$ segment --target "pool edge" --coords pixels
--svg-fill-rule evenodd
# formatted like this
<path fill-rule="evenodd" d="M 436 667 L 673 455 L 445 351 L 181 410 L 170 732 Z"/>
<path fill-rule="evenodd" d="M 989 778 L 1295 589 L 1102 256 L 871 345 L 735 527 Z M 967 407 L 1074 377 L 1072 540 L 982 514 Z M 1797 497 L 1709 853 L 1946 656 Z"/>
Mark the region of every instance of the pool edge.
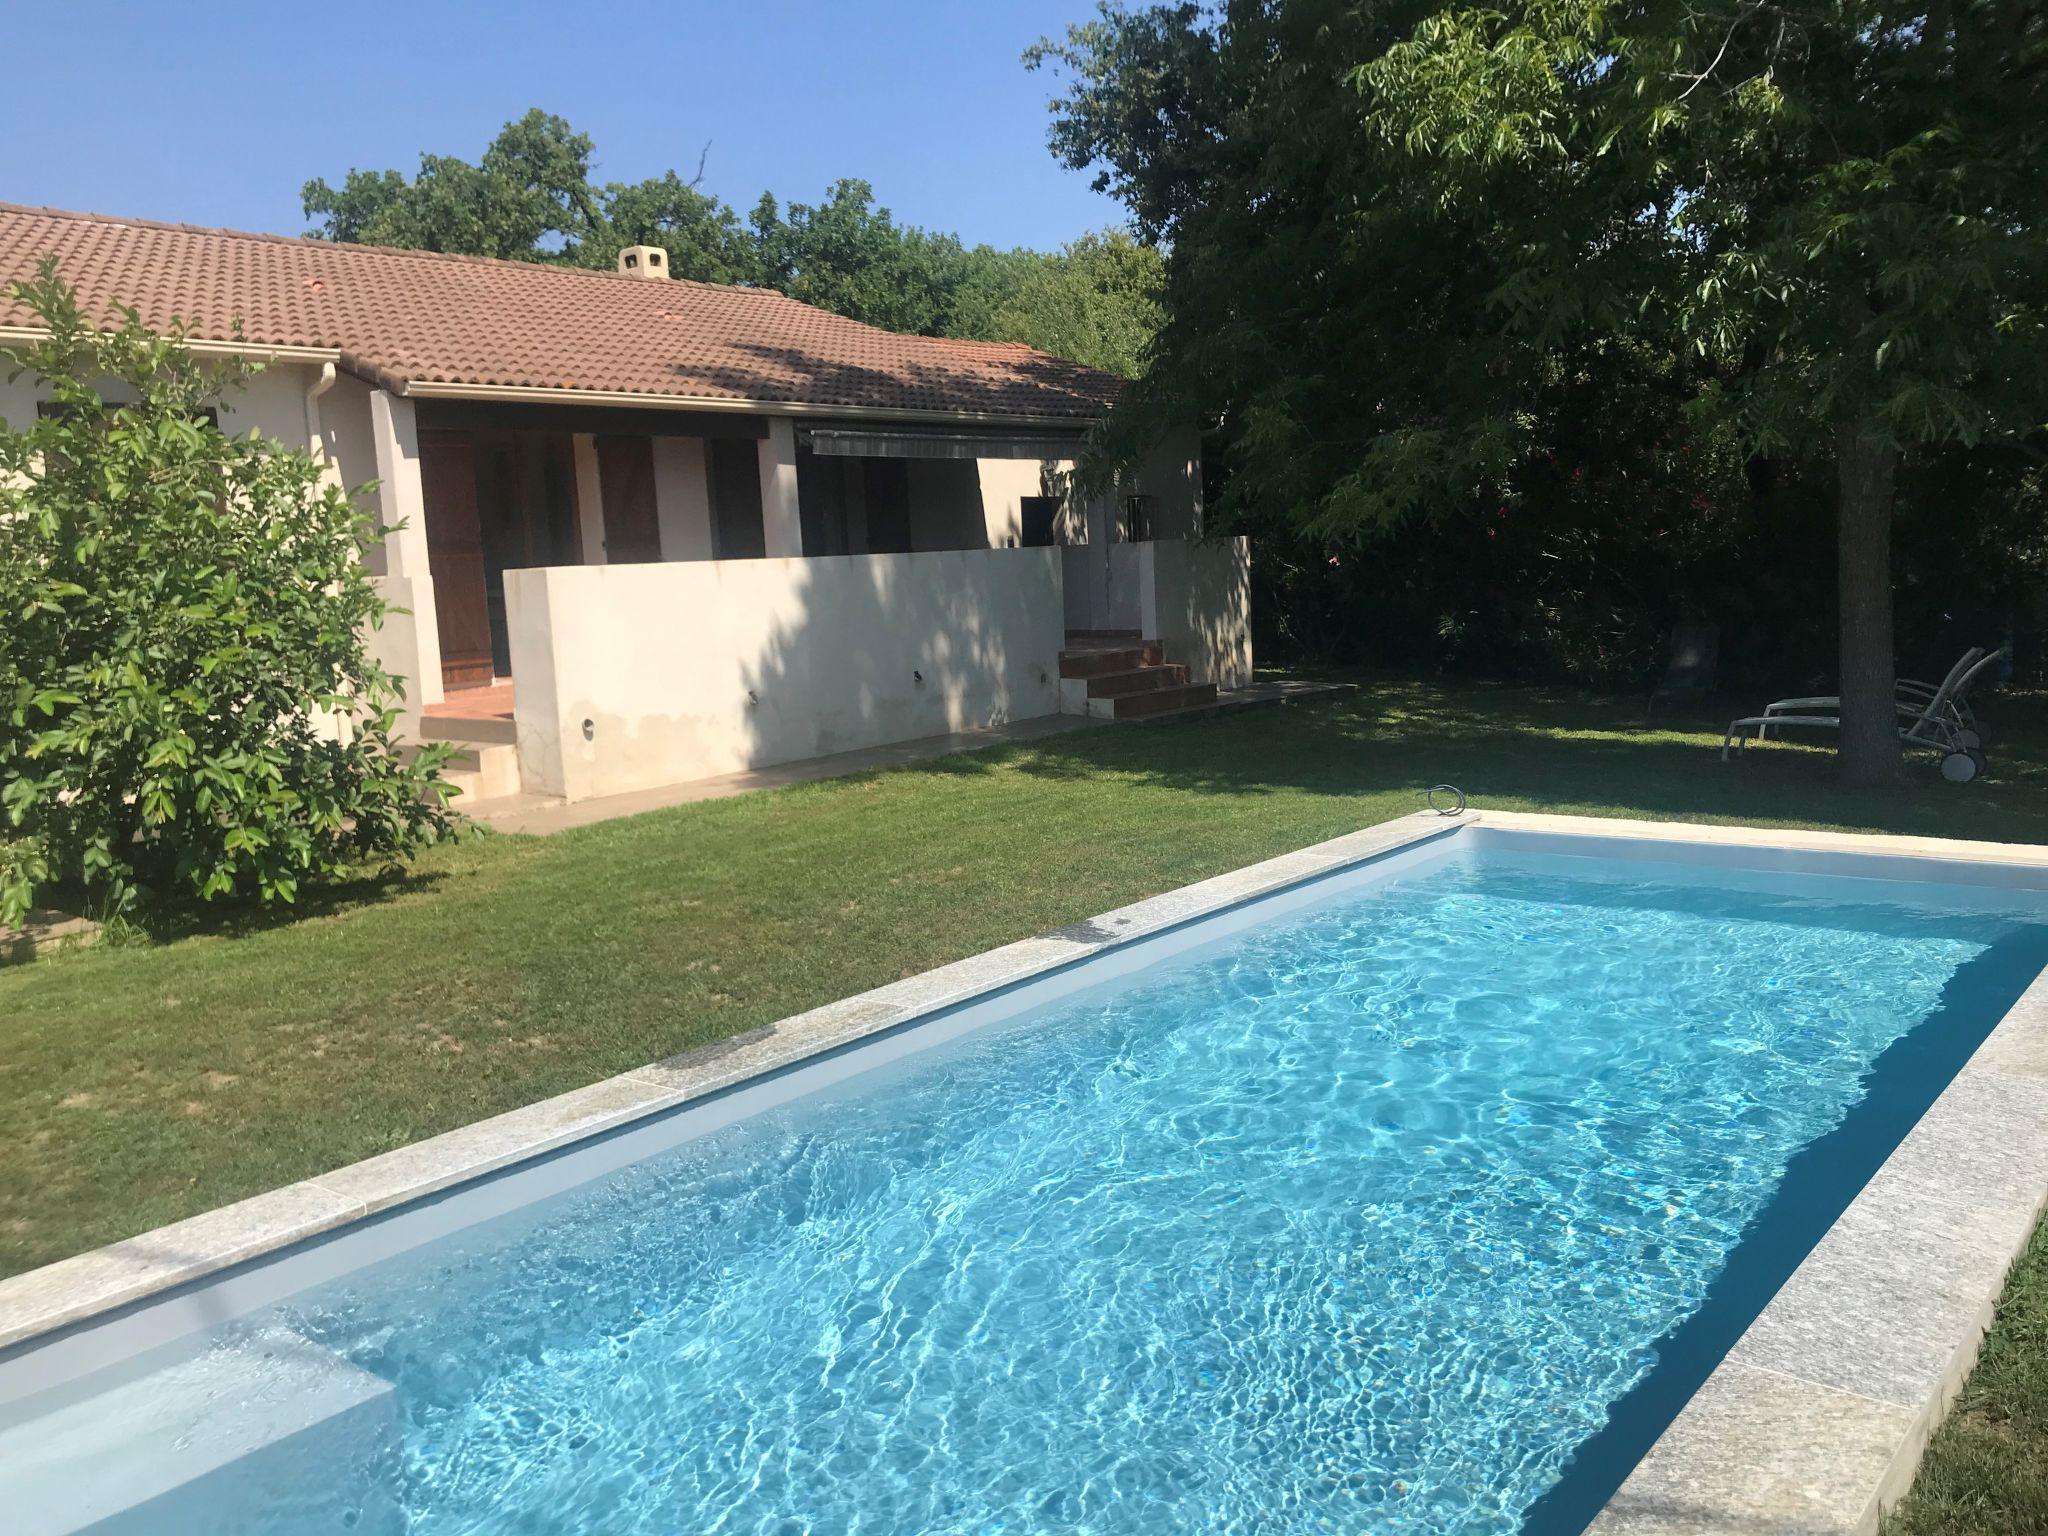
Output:
<path fill-rule="evenodd" d="M 1912 1482 L 1923 1449 L 1973 1365 L 2006 1276 L 2048 1202 L 2048 971 L 2036 977 L 1638 1463 L 1586 1530 L 1589 1536 L 1688 1536 L 1734 1530 L 1749 1536 L 1865 1536 Z M 677 1108 L 1229 909 L 1471 829 L 1556 835 L 1592 844 L 1619 839 L 1782 855 L 1849 854 L 1962 866 L 2048 876 L 2048 847 L 1929 838 L 1470 810 L 1453 818 L 1426 812 L 1383 822 L 784 1019 L 768 1026 L 0 1281 L 0 1353 L 12 1357 L 57 1335 L 373 1217 L 668 1113 Z"/>
<path fill-rule="evenodd" d="M 1912 1483 L 1926 1446 L 1973 1367 L 2007 1277 L 2048 1205 L 2048 970 L 2036 977 L 1702 1384 L 1586 1529 L 1586 1536 L 1689 1536 L 1738 1531 L 1748 1536 L 1871 1536 Z M 2048 867 L 2048 847 L 1936 839 L 1488 812 L 1484 822 L 1503 829 L 1784 851 L 1865 853 L 2036 870 Z"/>
<path fill-rule="evenodd" d="M 1451 835 L 1482 820 L 1473 810 L 1452 817 L 1426 811 L 1369 826 L 942 966 L 596 1082 L 0 1280 L 0 1351 L 11 1356 L 43 1339 L 364 1220 L 626 1127 L 849 1045 L 1245 903 Z"/>

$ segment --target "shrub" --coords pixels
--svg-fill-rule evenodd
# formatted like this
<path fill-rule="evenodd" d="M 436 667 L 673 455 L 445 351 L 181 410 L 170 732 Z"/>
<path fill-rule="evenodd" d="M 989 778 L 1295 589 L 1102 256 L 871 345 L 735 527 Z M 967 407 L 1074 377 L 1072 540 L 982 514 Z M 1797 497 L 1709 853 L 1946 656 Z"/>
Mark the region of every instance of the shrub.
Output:
<path fill-rule="evenodd" d="M 15 842 L 0 879 L 0 922 L 17 918 L 44 883 L 78 887 L 97 909 L 118 914 L 140 898 L 292 902 L 304 884 L 380 859 L 407 856 L 452 830 L 439 746 L 402 759 L 391 736 L 399 683 L 366 654 L 364 635 L 386 613 L 360 558 L 383 534 L 305 451 L 254 436 L 230 437 L 216 425 L 215 405 L 247 380 L 246 368 L 197 360 L 174 334 L 153 335 L 129 309 L 111 332 L 92 329 L 50 264 L 35 282 L 12 285 L 9 295 L 39 316 L 48 339 L 0 355 L 46 385 L 49 401 L 33 421 L 0 424 L 0 843 Z"/>

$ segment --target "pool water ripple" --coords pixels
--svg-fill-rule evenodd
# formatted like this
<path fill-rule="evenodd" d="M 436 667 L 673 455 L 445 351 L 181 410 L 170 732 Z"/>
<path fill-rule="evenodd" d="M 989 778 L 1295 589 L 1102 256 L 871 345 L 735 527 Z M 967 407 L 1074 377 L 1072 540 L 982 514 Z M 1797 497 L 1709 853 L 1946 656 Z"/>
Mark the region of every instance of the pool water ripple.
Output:
<path fill-rule="evenodd" d="M 1090 995 L 690 1144 L 559 1201 L 515 1230 L 478 1229 L 293 1303 L 288 1321 L 398 1386 L 413 1533 L 1386 1532 L 1506 1536 L 1654 1360 L 1659 1340 L 1698 1307 L 1743 1228 L 1767 1204 L 1794 1153 L 1843 1119 L 1880 1054 L 1935 1010 L 1947 985 L 2008 920 L 1702 888 L 1582 881 L 1507 863 L 1449 864 L 1272 924 L 1102 995 Z"/>

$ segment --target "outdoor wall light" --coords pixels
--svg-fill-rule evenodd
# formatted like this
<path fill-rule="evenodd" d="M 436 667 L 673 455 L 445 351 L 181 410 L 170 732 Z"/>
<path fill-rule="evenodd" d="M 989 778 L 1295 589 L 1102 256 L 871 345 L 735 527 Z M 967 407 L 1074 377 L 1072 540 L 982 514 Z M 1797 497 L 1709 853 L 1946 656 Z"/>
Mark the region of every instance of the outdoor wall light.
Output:
<path fill-rule="evenodd" d="M 588 741 L 594 739 L 594 720 L 587 718 L 582 721 L 581 731 L 584 739 Z"/>
<path fill-rule="evenodd" d="M 913 678 L 915 682 L 921 685 L 924 681 L 922 671 L 913 669 Z"/>
<path fill-rule="evenodd" d="M 750 706 L 757 706 L 759 701 L 756 692 L 750 688 L 747 692 L 747 701 Z"/>

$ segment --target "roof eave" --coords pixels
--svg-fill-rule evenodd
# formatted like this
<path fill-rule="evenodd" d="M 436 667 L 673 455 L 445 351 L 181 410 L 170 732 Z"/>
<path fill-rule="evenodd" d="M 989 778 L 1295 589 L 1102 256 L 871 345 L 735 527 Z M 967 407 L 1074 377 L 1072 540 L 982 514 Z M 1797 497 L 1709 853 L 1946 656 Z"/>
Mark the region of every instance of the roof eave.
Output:
<path fill-rule="evenodd" d="M 409 398 L 594 405 L 660 410 L 1019 427 L 1030 426 L 1083 432 L 1108 409 L 1106 404 L 1093 415 L 918 409 L 729 397 L 656 394 L 648 392 L 410 380 L 373 361 L 341 349 L 186 336 L 180 343 L 193 356 L 236 357 L 252 361 L 329 363 L 375 387 Z M 49 339 L 47 328 L 0 325 L 0 345 L 37 343 Z"/>
<path fill-rule="evenodd" d="M 782 416 L 989 425 L 1055 427 L 1076 432 L 1086 430 L 1103 412 L 1092 416 L 916 409 L 743 398 L 690 396 L 561 387 L 513 386 L 415 380 L 403 382 L 395 391 L 413 398 L 620 406 L 647 409 Z"/>
<path fill-rule="evenodd" d="M 246 341 L 184 337 L 178 345 L 197 357 L 236 357 L 257 361 L 332 363 L 348 367 L 347 355 L 341 349 Z M 34 345 L 48 340 L 51 334 L 46 327 L 0 326 L 0 345 Z"/>

